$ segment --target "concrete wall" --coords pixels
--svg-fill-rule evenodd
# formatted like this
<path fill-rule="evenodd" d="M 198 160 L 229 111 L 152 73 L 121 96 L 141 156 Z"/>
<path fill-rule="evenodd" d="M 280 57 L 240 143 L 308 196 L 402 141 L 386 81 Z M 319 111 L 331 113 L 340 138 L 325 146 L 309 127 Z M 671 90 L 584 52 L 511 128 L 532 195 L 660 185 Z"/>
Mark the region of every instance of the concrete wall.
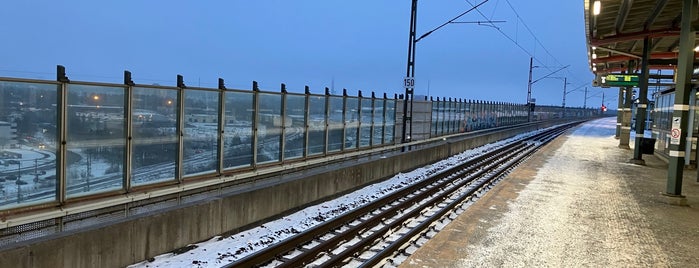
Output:
<path fill-rule="evenodd" d="M 411 170 L 442 159 L 470 148 L 513 136 L 520 133 L 543 127 L 542 125 L 533 125 L 525 128 L 504 130 L 498 133 L 466 139 L 455 138 L 445 141 L 440 141 L 434 146 L 415 150 L 390 157 L 361 162 L 343 169 L 329 169 L 304 178 L 252 191 L 209 199 L 144 215 L 136 216 L 105 225 L 91 227 L 79 231 L 63 233 L 17 244 L 10 248 L 0 249 L 0 267 L 121 267 L 207 239 L 219 234 L 244 228 L 258 222 L 276 217 L 295 210 L 309 203 L 320 201 L 357 188 L 392 176 L 397 173 Z"/>

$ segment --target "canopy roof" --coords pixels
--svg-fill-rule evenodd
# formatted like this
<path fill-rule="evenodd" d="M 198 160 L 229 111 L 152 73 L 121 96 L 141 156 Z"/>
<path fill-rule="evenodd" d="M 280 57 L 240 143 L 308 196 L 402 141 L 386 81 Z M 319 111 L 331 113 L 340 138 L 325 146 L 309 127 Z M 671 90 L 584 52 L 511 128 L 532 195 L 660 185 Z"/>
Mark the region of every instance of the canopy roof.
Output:
<path fill-rule="evenodd" d="M 617 73 L 628 70 L 629 62 L 641 59 L 643 48 L 643 41 L 645 37 L 651 38 L 649 66 L 650 70 L 675 69 L 677 64 L 682 10 L 682 0 L 600 0 L 601 7 L 599 15 L 593 15 L 593 6 L 594 0 L 584 0 L 586 36 L 591 71 L 596 74 Z M 695 30 L 699 29 L 699 20 L 695 16 L 692 25 Z M 699 64 L 699 53 L 695 53 L 695 66 Z M 699 16 L 699 9 L 692 13 Z M 640 64 L 636 64 L 636 69 L 640 68 Z"/>

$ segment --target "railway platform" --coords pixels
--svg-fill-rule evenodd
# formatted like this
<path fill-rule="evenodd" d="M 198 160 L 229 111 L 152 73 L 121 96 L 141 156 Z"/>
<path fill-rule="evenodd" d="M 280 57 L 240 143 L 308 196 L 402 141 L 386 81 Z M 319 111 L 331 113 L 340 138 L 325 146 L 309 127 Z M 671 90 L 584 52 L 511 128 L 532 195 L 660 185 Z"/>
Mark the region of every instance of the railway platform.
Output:
<path fill-rule="evenodd" d="M 682 191 L 687 205 L 678 205 L 678 201 L 660 194 L 665 191 L 667 176 L 667 164 L 653 155 L 643 155 L 646 165 L 642 166 L 629 163 L 633 150 L 618 148 L 618 141 L 614 138 L 615 118 L 605 118 L 586 123 L 569 131 L 540 150 L 403 262 L 399 267 L 663 267 L 695 267 L 699 261 L 699 186 L 695 170 L 685 170 Z"/>

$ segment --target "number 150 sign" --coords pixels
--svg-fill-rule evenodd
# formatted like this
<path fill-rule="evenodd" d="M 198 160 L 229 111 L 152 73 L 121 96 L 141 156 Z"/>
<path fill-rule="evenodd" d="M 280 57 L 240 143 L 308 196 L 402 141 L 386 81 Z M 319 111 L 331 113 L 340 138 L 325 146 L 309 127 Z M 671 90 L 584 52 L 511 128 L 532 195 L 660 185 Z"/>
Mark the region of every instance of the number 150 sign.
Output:
<path fill-rule="evenodd" d="M 409 89 L 413 89 L 414 87 L 414 81 L 415 81 L 413 77 L 405 77 L 404 80 L 404 87 Z"/>

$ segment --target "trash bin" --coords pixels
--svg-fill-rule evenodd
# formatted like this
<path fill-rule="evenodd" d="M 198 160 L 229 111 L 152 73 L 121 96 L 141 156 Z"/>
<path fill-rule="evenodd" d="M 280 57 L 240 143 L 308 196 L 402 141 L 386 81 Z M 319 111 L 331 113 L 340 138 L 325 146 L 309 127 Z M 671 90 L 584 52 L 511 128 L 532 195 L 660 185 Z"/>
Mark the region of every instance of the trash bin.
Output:
<path fill-rule="evenodd" d="M 641 140 L 640 149 L 642 154 L 653 154 L 654 152 L 654 148 L 656 140 L 657 139 L 651 138 L 642 138 Z"/>

